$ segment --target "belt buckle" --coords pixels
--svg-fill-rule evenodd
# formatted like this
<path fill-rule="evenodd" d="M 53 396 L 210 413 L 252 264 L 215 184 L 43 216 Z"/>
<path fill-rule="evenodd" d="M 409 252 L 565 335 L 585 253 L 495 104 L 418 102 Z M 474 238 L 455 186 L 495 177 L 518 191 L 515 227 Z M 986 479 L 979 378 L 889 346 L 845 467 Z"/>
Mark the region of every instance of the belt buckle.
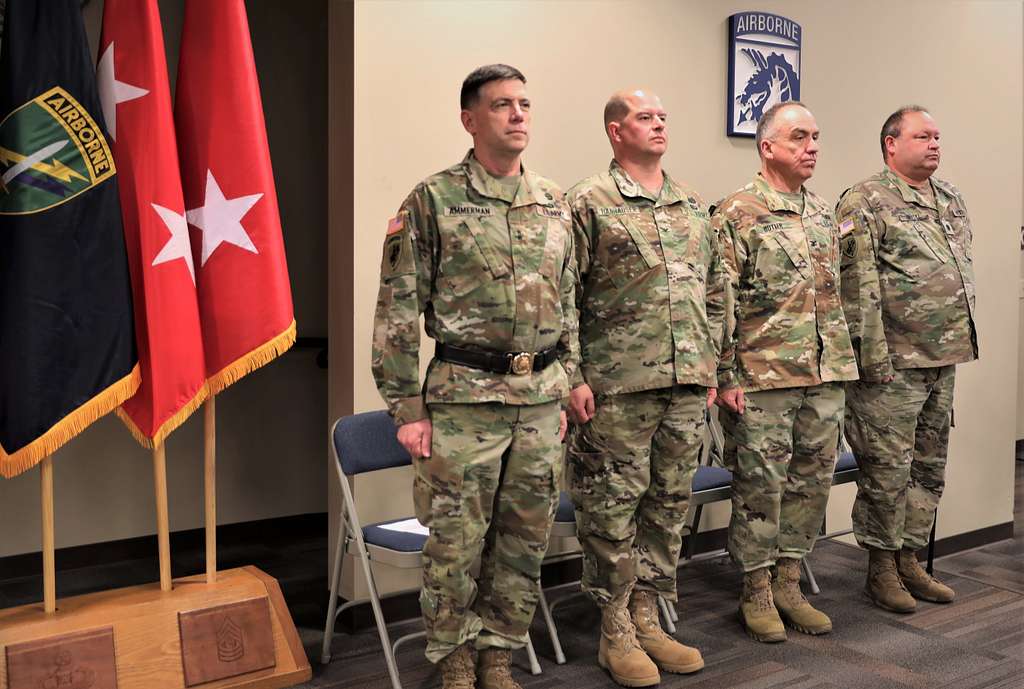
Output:
<path fill-rule="evenodd" d="M 534 354 L 529 352 L 522 352 L 510 355 L 510 364 L 509 369 L 512 374 L 517 375 L 526 375 L 532 372 L 533 364 Z"/>

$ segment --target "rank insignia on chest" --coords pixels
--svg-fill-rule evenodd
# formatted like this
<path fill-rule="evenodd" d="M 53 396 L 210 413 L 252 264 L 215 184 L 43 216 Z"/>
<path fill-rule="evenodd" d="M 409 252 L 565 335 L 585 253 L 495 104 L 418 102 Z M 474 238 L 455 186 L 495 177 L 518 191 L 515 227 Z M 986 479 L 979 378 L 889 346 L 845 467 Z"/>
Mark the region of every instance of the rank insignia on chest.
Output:
<path fill-rule="evenodd" d="M 493 212 L 493 208 L 486 206 L 479 206 L 471 204 L 459 204 L 445 207 L 444 212 L 444 216 L 490 216 Z"/>

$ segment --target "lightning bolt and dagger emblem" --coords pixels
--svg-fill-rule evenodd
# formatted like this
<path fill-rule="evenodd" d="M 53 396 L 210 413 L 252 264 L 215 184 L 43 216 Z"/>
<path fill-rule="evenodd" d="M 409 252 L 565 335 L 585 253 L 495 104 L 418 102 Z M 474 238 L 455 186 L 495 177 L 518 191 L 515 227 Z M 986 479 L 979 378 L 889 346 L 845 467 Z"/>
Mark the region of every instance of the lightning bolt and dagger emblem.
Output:
<path fill-rule="evenodd" d="M 21 155 L 0 146 L 0 160 L 12 165 L 0 177 L 0 188 L 7 193 L 7 185 L 26 170 L 33 169 L 65 183 L 70 182 L 72 178 L 88 181 L 85 177 L 62 163 L 53 156 L 67 145 L 68 141 L 59 141 L 46 146 L 28 155 Z M 51 158 L 51 163 L 42 162 L 49 157 Z"/>

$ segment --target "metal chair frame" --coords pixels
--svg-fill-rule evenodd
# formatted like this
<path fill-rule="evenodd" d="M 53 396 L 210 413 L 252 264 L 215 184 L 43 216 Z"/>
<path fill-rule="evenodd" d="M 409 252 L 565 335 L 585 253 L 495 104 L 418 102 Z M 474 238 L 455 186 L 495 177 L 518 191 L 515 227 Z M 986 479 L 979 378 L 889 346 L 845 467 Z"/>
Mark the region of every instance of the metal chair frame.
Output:
<path fill-rule="evenodd" d="M 412 551 L 400 551 L 366 543 L 364 539 L 364 529 L 359 520 L 353 495 L 347 478 L 343 471 L 335 439 L 335 429 L 347 417 L 341 417 L 332 426 L 329 435 L 335 473 L 342 489 L 343 503 L 338 516 L 336 545 L 331 577 L 330 596 L 321 652 L 321 662 L 326 665 L 331 659 L 331 644 L 337 619 L 341 612 L 352 607 L 369 602 L 373 612 L 375 623 L 384 654 L 392 689 L 402 689 L 396 659 L 396 652 L 400 645 L 413 639 L 425 637 L 424 630 L 400 636 L 392 644 L 380 603 L 381 599 L 418 591 L 418 587 L 399 590 L 380 596 L 370 564 L 374 562 L 402 569 L 422 569 L 422 550 Z M 369 592 L 369 597 L 352 600 L 338 606 L 338 589 L 341 573 L 342 558 L 347 552 L 358 556 Z M 526 649 L 532 674 L 537 675 L 542 672 L 530 638 L 528 636 Z M 416 618 L 409 618 L 400 622 L 407 622 Z M 411 459 L 405 464 L 411 464 Z"/>

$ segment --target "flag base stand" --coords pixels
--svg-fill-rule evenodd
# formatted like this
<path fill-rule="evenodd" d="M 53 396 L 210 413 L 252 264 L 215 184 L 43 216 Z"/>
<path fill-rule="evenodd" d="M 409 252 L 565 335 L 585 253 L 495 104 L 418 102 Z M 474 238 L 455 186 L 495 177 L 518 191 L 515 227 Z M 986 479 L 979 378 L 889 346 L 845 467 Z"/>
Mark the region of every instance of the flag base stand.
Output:
<path fill-rule="evenodd" d="M 237 688 L 282 689 L 311 679 L 311 668 L 276 580 L 253 566 L 217 572 L 217 582 L 208 585 L 205 575 L 176 579 L 170 592 L 162 592 L 157 583 L 100 592 L 58 600 L 56 613 L 46 614 L 41 603 L 0 610 L 0 689 L 25 689 L 51 685 L 73 689 L 151 689 L 197 687 L 216 689 Z"/>

